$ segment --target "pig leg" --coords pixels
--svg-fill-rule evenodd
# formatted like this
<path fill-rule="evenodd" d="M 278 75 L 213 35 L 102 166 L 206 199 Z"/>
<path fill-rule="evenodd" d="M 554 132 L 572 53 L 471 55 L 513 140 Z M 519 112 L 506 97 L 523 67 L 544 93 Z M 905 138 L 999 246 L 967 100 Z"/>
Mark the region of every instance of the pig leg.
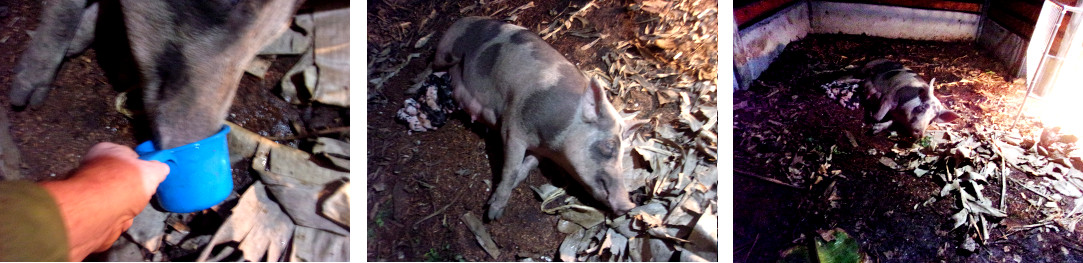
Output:
<path fill-rule="evenodd" d="M 885 130 L 890 127 L 893 122 L 892 120 L 886 120 L 888 121 L 873 124 L 871 130 L 872 134 L 877 134 L 884 131 Z"/>
<path fill-rule="evenodd" d="M 516 139 L 506 140 L 505 141 L 505 161 L 502 173 L 502 179 L 498 186 L 494 188 L 494 192 L 488 202 L 490 206 L 486 215 L 491 221 L 501 217 L 510 196 L 512 190 L 528 177 L 530 171 L 538 165 L 538 161 L 535 156 L 526 154 L 526 147 L 525 142 Z"/>
<path fill-rule="evenodd" d="M 892 109 L 896 107 L 896 103 L 892 102 L 886 101 L 881 100 L 879 107 L 877 112 L 872 116 L 875 121 L 880 121 L 884 120 L 884 119 L 890 111 Z"/>
<path fill-rule="evenodd" d="M 881 132 L 890 127 L 894 120 L 889 119 L 885 120 L 885 118 L 890 111 L 892 109 L 896 107 L 896 103 L 892 102 L 888 102 L 881 100 L 878 111 L 870 117 L 877 123 L 872 124 L 872 129 L 869 131 L 873 134 L 877 134 Z"/>
<path fill-rule="evenodd" d="M 78 55 L 82 53 L 93 43 L 95 36 L 95 30 L 97 26 L 101 3 L 97 2 L 92 2 L 84 9 L 81 20 L 78 25 L 77 30 L 66 51 L 65 56 L 70 57 Z"/>
<path fill-rule="evenodd" d="M 21 56 L 14 70 L 15 75 L 9 92 L 10 103 L 17 107 L 41 105 L 51 88 L 50 84 L 54 79 L 66 54 L 77 54 L 84 50 L 90 41 L 76 38 L 92 38 L 92 33 L 84 33 L 88 29 L 92 32 L 97 14 L 96 9 L 96 2 L 92 9 L 87 9 L 87 0 L 59 0 L 47 2 L 41 18 L 41 23 L 35 31 L 27 48 Z"/>

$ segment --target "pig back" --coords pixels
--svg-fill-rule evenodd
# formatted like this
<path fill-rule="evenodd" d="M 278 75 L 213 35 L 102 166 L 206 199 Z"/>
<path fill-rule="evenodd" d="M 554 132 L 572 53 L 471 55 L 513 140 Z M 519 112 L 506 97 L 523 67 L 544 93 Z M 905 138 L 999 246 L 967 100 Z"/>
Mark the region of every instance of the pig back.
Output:
<path fill-rule="evenodd" d="M 881 97 L 889 94 L 893 94 L 902 89 L 924 88 L 927 84 L 914 72 L 909 68 L 897 62 L 883 59 L 879 59 L 868 63 L 862 70 L 862 74 L 865 81 L 866 94 L 877 99 L 889 99 Z"/>
<path fill-rule="evenodd" d="M 569 118 L 573 115 L 579 100 L 589 83 L 578 68 L 534 33 L 522 27 L 484 18 L 470 17 L 456 22 L 448 31 L 439 46 L 434 66 L 452 66 L 452 71 L 461 70 L 456 89 L 465 89 L 465 92 L 456 92 L 461 104 L 467 104 L 471 101 L 480 104 L 482 111 L 490 111 L 495 115 L 493 120 L 483 119 L 492 124 L 511 109 L 530 110 L 521 114 L 546 114 L 542 117 Z M 473 115 L 482 115 L 469 107 L 465 107 Z M 546 113 L 541 110 L 560 111 L 560 113 Z M 542 104 L 528 106 L 523 103 Z"/>

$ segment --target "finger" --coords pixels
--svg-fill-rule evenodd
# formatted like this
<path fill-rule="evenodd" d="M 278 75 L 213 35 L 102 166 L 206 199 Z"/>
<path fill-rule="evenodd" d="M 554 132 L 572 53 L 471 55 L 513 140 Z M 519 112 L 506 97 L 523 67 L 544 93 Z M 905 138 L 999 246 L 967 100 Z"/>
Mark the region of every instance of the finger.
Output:
<path fill-rule="evenodd" d="M 128 220 L 124 222 L 121 228 L 121 232 L 123 232 L 130 228 L 133 225 L 134 221 L 134 216 L 132 219 L 128 219 Z"/>
<path fill-rule="evenodd" d="M 157 161 L 145 161 L 139 160 L 138 162 L 140 173 L 142 176 L 143 189 L 148 197 L 156 192 L 157 186 L 164 181 L 170 171 L 169 166 L 164 163 Z"/>
<path fill-rule="evenodd" d="M 166 176 L 170 171 L 169 165 L 159 161 L 154 160 L 152 161 L 140 161 L 141 168 L 145 170 L 146 176 L 155 179 L 154 183 L 159 183 L 164 180 Z"/>
<path fill-rule="evenodd" d="M 121 158 L 138 158 L 138 155 L 129 147 L 109 142 L 101 142 L 91 147 L 83 159 L 84 163 L 85 161 L 105 156 L 115 156 Z"/>

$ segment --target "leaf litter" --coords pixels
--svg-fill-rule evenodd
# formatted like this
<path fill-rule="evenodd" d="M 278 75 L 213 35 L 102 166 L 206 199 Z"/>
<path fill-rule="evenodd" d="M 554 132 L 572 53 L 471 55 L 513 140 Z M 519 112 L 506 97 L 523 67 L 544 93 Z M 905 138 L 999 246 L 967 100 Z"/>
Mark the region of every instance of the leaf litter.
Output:
<path fill-rule="evenodd" d="M 611 50 L 602 56 L 605 68 L 586 70 L 588 74 L 601 77 L 609 83 L 610 92 L 616 92 L 616 98 L 628 98 L 633 90 L 640 90 L 678 105 L 679 113 L 673 122 L 661 122 L 658 117 L 637 121 L 638 112 L 626 114 L 627 121 L 653 124 L 653 131 L 625 139 L 629 146 L 625 154 L 639 156 L 645 163 L 638 163 L 627 157 L 624 165 L 628 189 L 647 188 L 645 203 L 618 218 L 606 218 L 595 208 L 582 205 L 573 197 L 560 198 L 563 191 L 548 185 L 533 188 L 543 201 L 542 209 L 548 213 L 560 213 L 562 222 L 571 222 L 576 226 L 560 245 L 559 258 L 566 261 L 613 261 L 670 260 L 674 254 L 684 261 L 717 261 L 717 228 L 717 116 L 715 76 L 717 33 L 712 25 L 717 19 L 714 1 L 656 1 L 651 3 L 637 2 L 628 7 L 635 21 L 652 21 L 641 24 L 634 41 L 615 41 Z M 542 35 L 555 34 L 561 29 L 579 32 L 572 22 L 593 3 L 589 3 L 568 17 L 560 17 Z M 634 56 L 632 50 L 642 52 L 659 43 L 666 48 L 661 51 L 652 51 L 644 57 Z M 617 108 L 629 112 L 640 110 L 635 105 L 613 102 Z M 561 206 L 550 207 L 555 200 L 562 200 Z"/>
<path fill-rule="evenodd" d="M 872 156 L 881 168 L 936 182 L 940 187 L 924 201 L 912 204 L 915 211 L 943 200 L 952 200 L 951 211 L 943 211 L 949 230 L 957 236 L 957 247 L 971 254 L 995 243 L 1004 242 L 1008 235 L 1032 229 L 1077 232 L 1077 224 L 1083 217 L 1083 185 L 1081 156 L 1075 135 L 1061 133 L 1059 128 L 1044 126 L 1036 117 L 1026 114 L 1019 117 L 1019 125 L 1011 126 L 1023 94 L 1009 92 L 1022 88 L 1021 81 L 1004 81 L 992 73 L 971 71 L 957 80 L 942 82 L 937 87 L 966 87 L 981 96 L 971 109 L 963 109 L 958 103 L 947 103 L 957 111 L 985 113 L 965 127 L 940 124 L 940 130 L 927 130 L 926 137 L 911 145 L 899 142 L 885 152 L 873 146 L 860 146 L 849 131 L 845 131 L 851 149 Z M 778 182 L 812 189 L 830 175 L 822 171 L 831 169 L 830 158 L 837 145 L 826 146 L 812 138 L 805 141 L 790 139 L 792 125 L 783 118 L 773 118 L 756 123 L 735 121 L 735 153 L 748 152 L 753 156 L 735 156 L 735 161 L 766 159 L 781 166 L 788 183 Z M 844 108 L 855 109 L 861 105 L 854 99 L 860 80 L 833 73 L 810 78 L 820 80 L 822 95 Z M 783 100 L 773 96 L 786 89 L 786 84 L 762 78 L 755 85 L 764 88 L 766 96 L 755 101 L 735 100 L 734 115 L 758 115 L 757 111 L 772 109 Z M 1027 224 L 1018 224 L 1020 208 L 1004 205 L 1007 196 L 1021 196 L 1030 206 L 1026 211 L 1037 211 L 1042 217 L 1040 221 Z M 856 58 L 841 56 L 841 68 L 852 69 L 870 57 Z M 909 62 L 938 71 L 951 71 L 946 64 Z M 791 112 L 804 110 L 802 104 L 778 114 L 785 116 Z M 815 170 L 808 163 L 820 163 L 825 169 Z M 840 175 L 867 172 L 857 171 L 842 171 Z M 938 96 L 953 97 L 937 89 Z M 827 196 L 833 196 L 833 188 L 829 187 Z M 887 140 L 900 141 L 893 134 Z M 740 174 L 754 174 L 746 171 L 735 170 Z M 895 253 L 883 253 L 888 259 Z M 863 113 L 853 110 L 855 117 Z M 756 176 L 774 177 L 760 173 Z"/>

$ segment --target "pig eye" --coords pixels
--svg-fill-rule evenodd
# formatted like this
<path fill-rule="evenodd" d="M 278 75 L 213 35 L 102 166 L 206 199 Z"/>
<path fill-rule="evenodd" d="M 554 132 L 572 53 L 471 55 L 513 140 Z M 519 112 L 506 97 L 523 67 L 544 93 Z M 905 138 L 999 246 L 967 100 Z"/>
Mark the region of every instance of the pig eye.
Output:
<path fill-rule="evenodd" d="M 606 158 L 612 158 L 615 154 L 616 150 L 620 143 L 614 139 L 609 139 L 607 140 L 598 142 L 596 145 L 596 149 L 600 155 Z"/>
<path fill-rule="evenodd" d="M 915 107 L 911 110 L 911 114 L 915 116 L 920 115 L 927 111 L 931 106 L 929 104 L 925 103 Z"/>

